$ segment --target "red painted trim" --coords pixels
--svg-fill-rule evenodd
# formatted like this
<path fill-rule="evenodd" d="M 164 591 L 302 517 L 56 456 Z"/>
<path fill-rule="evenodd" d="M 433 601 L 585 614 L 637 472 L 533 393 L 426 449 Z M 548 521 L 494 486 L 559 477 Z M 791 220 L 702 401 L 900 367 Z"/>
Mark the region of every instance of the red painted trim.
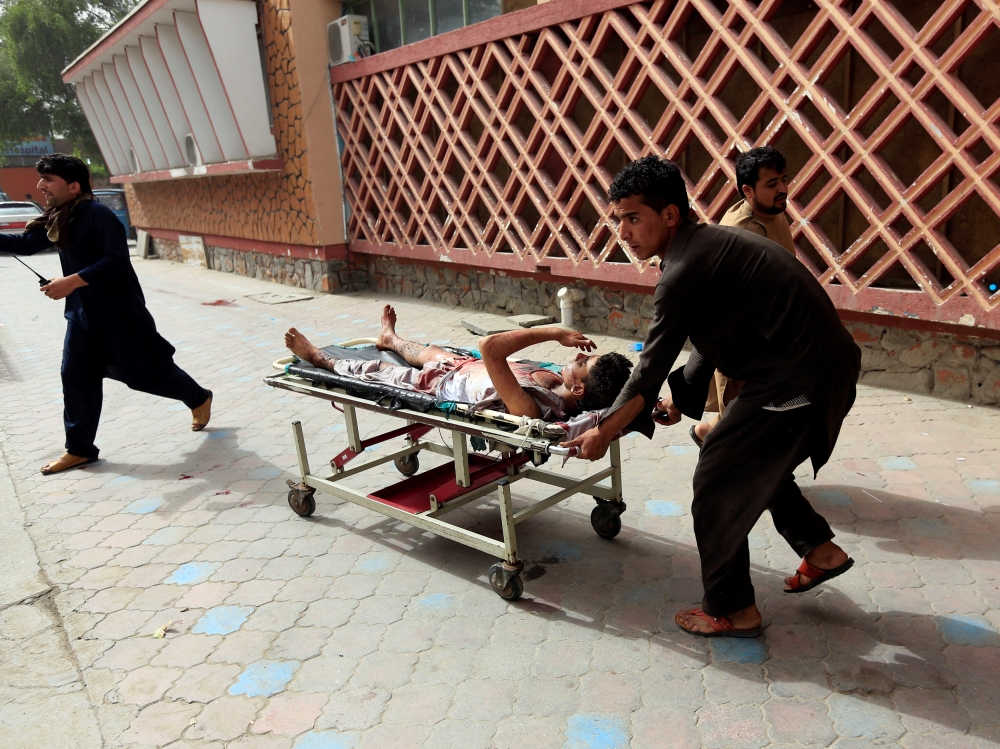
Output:
<path fill-rule="evenodd" d="M 918 321 L 934 324 L 945 324 L 969 331 L 1000 330 L 1000 307 L 991 311 L 984 310 L 974 298 L 956 295 L 939 306 L 934 304 L 931 298 L 922 292 L 872 288 L 865 288 L 853 294 L 846 287 L 835 285 L 824 285 L 825 289 L 839 310 L 873 314 L 877 317 L 889 315 L 896 319 Z M 974 321 L 973 325 L 967 325 L 959 321 L 968 314 Z"/>
<path fill-rule="evenodd" d="M 256 252 L 262 254 L 312 260 L 331 261 L 337 260 L 346 261 L 348 248 L 346 244 L 336 244 L 323 246 L 288 244 L 263 241 L 243 238 L 155 228 L 137 227 L 145 231 L 152 237 L 179 241 L 180 235 L 201 237 L 206 245 L 220 247 L 245 252 Z"/>
<path fill-rule="evenodd" d="M 138 7 L 130 14 L 63 70 L 62 77 L 64 83 L 70 83 L 71 79 L 118 42 L 121 38 L 131 33 L 136 27 L 144 22 L 154 13 L 171 0 L 148 0 L 145 4 Z"/>
<path fill-rule="evenodd" d="M 586 261 L 575 265 L 567 258 L 547 258 L 539 265 L 530 254 L 523 261 L 514 254 L 495 254 L 491 257 L 482 252 L 475 255 L 469 250 L 451 250 L 446 254 L 425 245 L 418 245 L 411 249 L 391 244 L 378 244 L 361 240 L 350 242 L 350 252 L 355 253 L 385 256 L 405 262 L 426 264 L 431 263 L 436 266 L 469 268 L 481 270 L 499 270 L 514 275 L 562 283 L 580 280 L 622 287 L 631 287 L 649 294 L 659 279 L 659 272 L 654 267 L 641 273 L 631 264 L 605 263 L 596 267 Z"/>
<path fill-rule="evenodd" d="M 330 68 L 331 84 L 352 80 L 505 38 L 534 31 L 546 27 L 613 9 L 634 4 L 633 0 L 553 0 L 553 1 L 514 12 L 436 36 L 354 62 Z"/>
<path fill-rule="evenodd" d="M 1000 330 L 934 322 L 911 318 L 905 318 L 892 315 L 875 314 L 841 309 L 837 309 L 842 321 L 889 327 L 910 331 L 950 334 L 963 341 L 970 339 L 984 339 L 1000 341 Z"/>
<path fill-rule="evenodd" d="M 111 183 L 121 184 L 125 183 L 157 181 L 182 178 L 189 178 L 260 172 L 279 172 L 283 170 L 284 164 L 283 160 L 278 158 L 270 159 L 251 159 L 209 164 L 198 167 L 187 167 L 132 174 L 115 175 L 110 178 Z"/>

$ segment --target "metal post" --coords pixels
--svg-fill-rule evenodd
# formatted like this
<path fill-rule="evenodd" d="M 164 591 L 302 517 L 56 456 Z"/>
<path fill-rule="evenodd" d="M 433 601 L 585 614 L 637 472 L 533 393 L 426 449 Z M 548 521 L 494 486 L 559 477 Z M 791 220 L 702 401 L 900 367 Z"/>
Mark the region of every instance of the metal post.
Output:
<path fill-rule="evenodd" d="M 612 499 L 617 502 L 622 500 L 621 456 L 620 453 L 620 440 L 614 440 L 610 446 L 610 463 L 613 470 L 611 475 L 612 489 Z"/>
<path fill-rule="evenodd" d="M 293 435 L 302 482 L 305 483 L 307 475 L 310 473 L 310 469 L 304 441 L 304 437 L 301 422 L 297 420 L 292 423 Z"/>
<path fill-rule="evenodd" d="M 459 486 L 466 487 L 470 486 L 471 482 L 470 469 L 468 453 L 468 445 L 466 436 L 463 432 L 453 431 L 452 436 L 453 448 L 456 482 Z"/>
<path fill-rule="evenodd" d="M 498 493 L 501 509 L 501 518 L 504 541 L 506 560 L 509 564 L 514 564 L 517 560 L 517 549 L 510 486 L 508 480 L 501 480 L 498 484 Z"/>
<path fill-rule="evenodd" d="M 358 428 L 357 415 L 355 407 L 345 403 L 343 411 L 344 415 L 349 447 L 356 452 L 362 452 L 361 440 Z"/>

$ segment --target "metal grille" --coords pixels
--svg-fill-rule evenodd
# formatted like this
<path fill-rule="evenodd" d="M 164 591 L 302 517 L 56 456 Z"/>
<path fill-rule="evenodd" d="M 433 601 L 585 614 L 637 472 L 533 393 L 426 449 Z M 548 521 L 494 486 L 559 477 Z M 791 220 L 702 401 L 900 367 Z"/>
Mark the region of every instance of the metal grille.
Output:
<path fill-rule="evenodd" d="M 401 257 L 425 247 L 445 261 L 461 250 L 462 262 L 497 267 L 571 263 L 576 275 L 600 279 L 602 266 L 618 279 L 646 286 L 656 280 L 622 245 L 607 218 L 606 192 L 614 173 L 628 161 L 649 153 L 663 154 L 680 163 L 700 219 L 715 222 L 737 199 L 733 163 L 740 150 L 771 143 L 788 155 L 792 181 L 788 211 L 800 256 L 838 301 L 901 298 L 922 317 L 945 319 L 933 309 L 950 304 L 954 314 L 976 312 L 978 324 L 1000 329 L 1000 131 L 1000 88 L 993 73 L 1000 50 L 1000 10 L 993 0 L 949 0 L 894 5 L 883 1 L 749 1 L 661 0 L 621 7 L 351 79 L 348 71 L 334 76 L 352 240 Z"/>

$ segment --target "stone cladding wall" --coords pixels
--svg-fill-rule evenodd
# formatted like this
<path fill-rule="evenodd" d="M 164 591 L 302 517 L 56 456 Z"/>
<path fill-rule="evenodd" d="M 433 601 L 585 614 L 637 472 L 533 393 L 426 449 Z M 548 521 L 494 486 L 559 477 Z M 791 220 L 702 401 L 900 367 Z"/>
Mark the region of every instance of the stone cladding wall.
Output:
<path fill-rule="evenodd" d="M 477 269 L 422 266 L 383 256 L 368 256 L 367 268 L 370 286 L 386 293 L 430 300 L 498 314 L 547 314 L 559 321 L 560 315 L 556 294 L 563 286 L 572 286 L 585 293 L 586 299 L 575 305 L 574 316 L 579 328 L 585 331 L 633 336 L 639 339 L 644 337 L 653 313 L 652 298 L 649 294 L 608 290 L 586 285 L 583 281 L 559 283 L 514 277 Z"/>
<path fill-rule="evenodd" d="M 304 245 L 321 244 L 314 203 L 308 156 L 303 133 L 303 110 L 292 37 L 292 23 L 287 0 L 261 0 L 267 74 L 278 154 L 284 163 L 283 172 L 277 172 L 169 180 L 125 185 L 133 225 L 141 227 L 177 230 L 187 234 L 208 234 Z"/>
<path fill-rule="evenodd" d="M 205 251 L 208 268 L 313 291 L 336 293 L 368 288 L 368 274 L 365 268 L 352 268 L 350 261 L 324 261 L 312 259 L 305 259 L 218 247 L 206 244 Z M 152 238 L 153 244 L 157 257 L 175 262 L 183 262 L 178 241 L 161 238 Z"/>
<path fill-rule="evenodd" d="M 846 326 L 862 350 L 862 384 L 911 392 L 932 394 L 937 397 L 988 405 L 1000 405 L 1000 341 L 938 332 L 909 331 L 889 326 L 847 322 Z"/>

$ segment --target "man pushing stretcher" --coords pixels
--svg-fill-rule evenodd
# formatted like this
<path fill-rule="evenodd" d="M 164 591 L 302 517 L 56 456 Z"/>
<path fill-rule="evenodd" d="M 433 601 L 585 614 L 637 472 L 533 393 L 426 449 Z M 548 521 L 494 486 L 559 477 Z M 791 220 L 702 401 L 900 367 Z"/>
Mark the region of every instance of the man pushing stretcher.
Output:
<path fill-rule="evenodd" d="M 333 358 L 311 343 L 293 327 L 285 334 L 285 344 L 299 359 L 337 374 L 382 383 L 433 395 L 441 401 L 470 403 L 480 408 L 504 410 L 513 415 L 545 420 L 562 419 L 580 411 L 592 411 L 610 407 L 630 376 L 631 362 L 621 354 L 587 355 L 597 346 L 580 332 L 557 327 L 543 327 L 505 332 L 481 338 L 479 344 L 482 360 L 454 353 L 435 345 L 424 345 L 403 339 L 395 332 L 396 312 L 390 305 L 385 305 L 381 319 L 382 329 L 376 343 L 377 349 L 394 351 L 411 366 L 405 367 L 384 362 Z M 555 340 L 564 346 L 581 350 L 563 366 L 559 374 L 526 362 L 507 362 L 508 357 L 530 346 Z"/>
<path fill-rule="evenodd" d="M 627 426 L 652 436 L 651 410 L 660 424 L 677 424 L 682 414 L 700 420 L 715 370 L 747 384 L 706 438 L 693 479 L 692 517 L 702 568 L 704 595 L 702 606 L 679 612 L 674 620 L 685 632 L 701 636 L 750 637 L 760 634 L 761 615 L 755 603 L 747 536 L 765 509 L 770 512 L 776 528 L 803 561 L 796 573 L 785 579 L 785 592 L 800 593 L 847 571 L 854 563 L 834 541 L 828 524 L 810 505 L 794 481 L 794 470 L 809 458 L 816 472 L 829 459 L 844 419 L 854 402 L 861 354 L 820 283 L 788 252 L 762 236 L 740 229 L 696 224 L 690 217 L 684 179 L 674 163 L 651 155 L 628 164 L 615 178 L 608 193 L 621 238 L 640 261 L 659 255 L 662 273 L 654 295 L 654 314 L 638 366 L 601 424 L 567 444 L 581 448 L 581 458 L 601 458 L 614 436 Z M 685 367 L 669 372 L 688 338 L 694 349 Z M 657 396 L 666 379 L 671 394 L 661 401 Z"/>

